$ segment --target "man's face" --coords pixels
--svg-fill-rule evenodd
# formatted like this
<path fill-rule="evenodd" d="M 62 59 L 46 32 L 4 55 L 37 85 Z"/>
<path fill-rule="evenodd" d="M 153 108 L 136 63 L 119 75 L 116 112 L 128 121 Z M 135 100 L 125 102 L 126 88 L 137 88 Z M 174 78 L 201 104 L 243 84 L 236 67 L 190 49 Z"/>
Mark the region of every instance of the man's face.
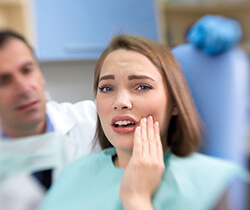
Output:
<path fill-rule="evenodd" d="M 37 63 L 30 49 L 20 40 L 14 38 L 7 41 L 0 49 L 0 115 L 2 126 L 8 130 L 30 130 L 45 122 L 45 113 L 46 99 L 44 89 L 45 81 Z"/>

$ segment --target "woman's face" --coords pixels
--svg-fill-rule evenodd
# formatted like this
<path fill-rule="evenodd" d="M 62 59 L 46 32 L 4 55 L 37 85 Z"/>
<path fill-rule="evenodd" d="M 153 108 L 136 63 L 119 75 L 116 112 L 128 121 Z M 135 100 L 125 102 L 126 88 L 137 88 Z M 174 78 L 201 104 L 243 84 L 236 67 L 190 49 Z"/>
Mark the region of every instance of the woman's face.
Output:
<path fill-rule="evenodd" d="M 116 147 L 117 151 L 132 151 L 134 131 L 139 124 L 141 118 L 151 115 L 153 116 L 154 121 L 159 121 L 162 139 L 166 140 L 166 136 L 167 128 L 172 114 L 172 104 L 169 97 L 164 80 L 156 66 L 144 55 L 134 51 L 122 49 L 119 49 L 109 54 L 105 59 L 101 69 L 98 89 L 96 97 L 97 109 L 103 130 L 106 136 L 114 147 Z"/>

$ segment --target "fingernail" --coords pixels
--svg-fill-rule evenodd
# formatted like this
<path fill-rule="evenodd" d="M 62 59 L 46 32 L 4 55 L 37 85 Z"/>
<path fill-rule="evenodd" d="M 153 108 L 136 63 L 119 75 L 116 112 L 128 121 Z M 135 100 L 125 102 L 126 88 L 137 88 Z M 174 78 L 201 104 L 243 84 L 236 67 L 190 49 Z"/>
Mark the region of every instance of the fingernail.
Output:
<path fill-rule="evenodd" d="M 142 122 L 146 124 L 146 120 L 147 122 L 146 118 L 143 118 L 142 121 L 144 121 Z"/>
<path fill-rule="evenodd" d="M 159 122 L 157 120 L 155 123 L 155 126 L 159 128 Z"/>
<path fill-rule="evenodd" d="M 149 116 L 148 119 L 151 123 L 153 120 L 152 116 Z"/>

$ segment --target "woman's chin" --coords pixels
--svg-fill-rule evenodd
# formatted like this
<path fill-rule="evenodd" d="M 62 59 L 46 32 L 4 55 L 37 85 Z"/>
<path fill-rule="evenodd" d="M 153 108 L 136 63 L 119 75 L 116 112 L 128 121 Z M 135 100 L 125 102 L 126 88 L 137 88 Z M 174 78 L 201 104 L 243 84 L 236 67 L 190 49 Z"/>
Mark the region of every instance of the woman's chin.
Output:
<path fill-rule="evenodd" d="M 133 147 L 133 143 L 129 143 L 131 144 L 127 144 L 117 145 L 115 146 L 116 150 L 122 151 L 125 152 L 132 153 Z"/>

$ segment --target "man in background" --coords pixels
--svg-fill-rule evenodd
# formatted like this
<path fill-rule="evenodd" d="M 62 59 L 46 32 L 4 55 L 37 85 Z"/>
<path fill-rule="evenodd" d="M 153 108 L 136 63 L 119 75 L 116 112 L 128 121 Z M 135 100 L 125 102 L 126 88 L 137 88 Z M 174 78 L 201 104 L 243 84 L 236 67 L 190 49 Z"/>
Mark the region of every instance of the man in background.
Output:
<path fill-rule="evenodd" d="M 96 120 L 96 113 L 94 101 L 83 101 L 75 104 L 65 103 L 59 104 L 55 102 L 47 102 L 45 92 L 45 80 L 33 53 L 31 48 L 23 37 L 11 31 L 0 31 L 0 118 L 1 122 L 0 131 L 0 209 L 8 210 L 15 209 L 23 209 L 27 210 L 36 208 L 46 191 L 50 186 L 56 175 L 65 164 L 79 157 L 92 151 L 92 140 L 94 136 Z"/>

